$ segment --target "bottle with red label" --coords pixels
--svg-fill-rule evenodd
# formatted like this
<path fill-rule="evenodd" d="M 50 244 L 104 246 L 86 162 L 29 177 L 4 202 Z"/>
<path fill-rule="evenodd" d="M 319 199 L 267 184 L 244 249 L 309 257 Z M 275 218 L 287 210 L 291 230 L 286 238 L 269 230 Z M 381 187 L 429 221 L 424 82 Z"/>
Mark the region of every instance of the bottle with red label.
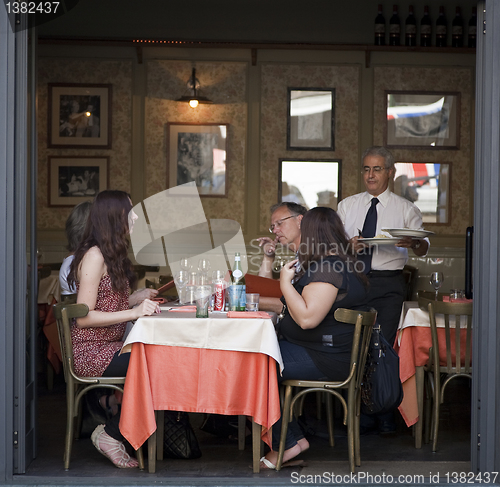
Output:
<path fill-rule="evenodd" d="M 224 275 L 222 271 L 218 270 L 213 273 L 212 287 L 213 289 L 213 311 L 225 311 L 225 304 L 226 282 L 224 279 Z"/>

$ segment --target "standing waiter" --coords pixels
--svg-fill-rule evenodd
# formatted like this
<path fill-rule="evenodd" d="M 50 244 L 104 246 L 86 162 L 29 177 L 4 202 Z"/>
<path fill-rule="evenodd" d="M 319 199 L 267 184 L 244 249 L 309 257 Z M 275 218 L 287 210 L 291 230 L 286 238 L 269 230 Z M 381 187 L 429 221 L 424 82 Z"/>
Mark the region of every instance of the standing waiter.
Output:
<path fill-rule="evenodd" d="M 387 340 L 392 344 L 395 339 L 404 297 L 405 287 L 402 271 L 408 259 L 408 249 L 411 248 L 416 256 L 426 256 L 429 246 L 428 239 L 414 239 L 410 237 L 401 238 L 395 245 L 374 246 L 368 249 L 358 239 L 361 233 L 364 238 L 374 237 L 380 234 L 382 228 L 399 228 L 422 229 L 422 216 L 420 211 L 413 203 L 391 192 L 388 186 L 395 174 L 394 157 L 385 147 L 374 146 L 365 150 L 362 156 L 362 172 L 366 191 L 344 199 L 339 203 L 338 213 L 344 224 L 346 232 L 356 252 L 360 252 L 370 284 L 365 304 L 376 309 L 378 313 L 378 321 Z M 395 429 L 393 413 L 381 415 L 371 422 L 374 427 L 377 419 L 380 433 L 393 433 Z"/>

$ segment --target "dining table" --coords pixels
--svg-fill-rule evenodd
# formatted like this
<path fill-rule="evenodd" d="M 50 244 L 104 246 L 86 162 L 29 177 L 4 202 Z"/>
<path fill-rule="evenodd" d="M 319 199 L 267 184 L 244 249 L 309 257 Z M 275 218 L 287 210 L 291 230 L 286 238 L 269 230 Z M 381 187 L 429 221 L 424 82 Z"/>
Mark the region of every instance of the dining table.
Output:
<path fill-rule="evenodd" d="M 165 410 L 252 417 L 253 448 L 253 471 L 258 473 L 262 440 L 271 446 L 271 427 L 280 418 L 280 405 L 277 374 L 284 367 L 273 322 L 270 315 L 264 312 L 210 312 L 208 318 L 196 318 L 194 307 L 161 305 L 161 313 L 139 318 L 133 326 L 124 343 L 122 353 L 131 352 L 121 408 L 120 430 L 135 450 L 148 440 L 148 470 L 155 473 L 157 453 L 161 460 L 159 445 L 164 438 L 157 438 L 157 417 Z M 162 431 L 158 420 L 158 433 Z"/>
<path fill-rule="evenodd" d="M 417 301 L 404 301 L 394 347 L 400 359 L 400 378 L 402 383 L 404 396 L 398 409 L 408 427 L 415 425 L 417 433 L 416 447 L 420 449 L 422 428 L 421 417 L 421 411 L 423 402 L 422 391 L 417 391 L 417 380 L 423 383 L 424 368 L 429 359 L 429 351 L 432 346 L 429 312 L 420 309 Z M 436 314 L 436 322 L 439 344 L 439 355 L 443 365 L 446 365 L 446 347 L 444 331 L 444 316 Z M 465 355 L 466 329 L 461 329 L 461 351 Z M 450 317 L 450 327 L 455 328 L 454 318 Z M 454 341 L 452 337 L 452 357 L 454 348 Z M 455 330 L 450 330 L 453 338 Z"/>

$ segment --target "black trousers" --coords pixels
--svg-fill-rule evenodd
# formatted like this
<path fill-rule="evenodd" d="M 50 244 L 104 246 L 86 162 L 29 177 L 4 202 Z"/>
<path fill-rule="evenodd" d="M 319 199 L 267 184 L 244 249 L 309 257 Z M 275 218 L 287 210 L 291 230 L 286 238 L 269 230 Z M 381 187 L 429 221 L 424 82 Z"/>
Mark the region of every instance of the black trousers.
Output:
<path fill-rule="evenodd" d="M 396 337 L 396 333 L 400 318 L 405 294 L 405 283 L 401 272 L 390 275 L 391 271 L 372 271 L 368 276 L 370 284 L 364 305 L 374 308 L 378 314 L 377 320 L 380 325 L 385 338 L 392 345 Z"/>
<path fill-rule="evenodd" d="M 120 377 L 125 376 L 127 371 L 130 357 L 130 353 L 126 353 L 119 355 L 119 351 L 115 353 L 115 354 L 112 360 L 103 374 L 104 377 Z M 119 428 L 120 414 L 120 410 L 116 415 L 112 416 L 105 424 L 105 431 L 108 435 L 117 440 L 122 441 L 125 439 L 121 433 Z M 111 391 L 108 388 L 107 391 Z"/>

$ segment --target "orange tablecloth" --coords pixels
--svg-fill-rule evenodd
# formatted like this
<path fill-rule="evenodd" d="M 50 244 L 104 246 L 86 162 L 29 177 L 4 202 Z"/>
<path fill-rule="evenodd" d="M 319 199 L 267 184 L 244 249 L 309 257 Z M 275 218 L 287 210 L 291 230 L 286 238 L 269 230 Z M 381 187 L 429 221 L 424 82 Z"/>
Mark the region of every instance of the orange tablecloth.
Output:
<path fill-rule="evenodd" d="M 431 331 L 430 327 L 420 326 L 408 326 L 398 332 L 398 337 L 395 342 L 394 347 L 400 358 L 400 376 L 403 387 L 404 396 L 401 404 L 399 410 L 408 427 L 413 425 L 419 420 L 418 410 L 415 371 L 417 366 L 423 366 L 427 364 L 429 356 L 429 350 L 432 345 Z M 445 330 L 438 328 L 439 352 L 441 365 L 446 365 L 446 355 Z M 462 361 L 465 357 L 465 352 L 466 330 L 462 328 L 461 335 L 461 349 Z M 455 341 L 454 343 L 455 330 L 451 330 L 451 337 L 452 356 L 455 357 Z"/>
<path fill-rule="evenodd" d="M 271 441 L 268 429 L 280 418 L 280 407 L 277 377 L 276 362 L 267 355 L 259 353 L 154 345 L 146 345 L 142 343 L 133 343 L 130 361 L 125 384 L 121 413 L 120 430 L 135 449 L 142 445 L 156 429 L 154 410 L 174 410 L 232 415 L 245 415 L 253 417 L 254 421 L 262 426 L 262 438 L 269 446 Z"/>

